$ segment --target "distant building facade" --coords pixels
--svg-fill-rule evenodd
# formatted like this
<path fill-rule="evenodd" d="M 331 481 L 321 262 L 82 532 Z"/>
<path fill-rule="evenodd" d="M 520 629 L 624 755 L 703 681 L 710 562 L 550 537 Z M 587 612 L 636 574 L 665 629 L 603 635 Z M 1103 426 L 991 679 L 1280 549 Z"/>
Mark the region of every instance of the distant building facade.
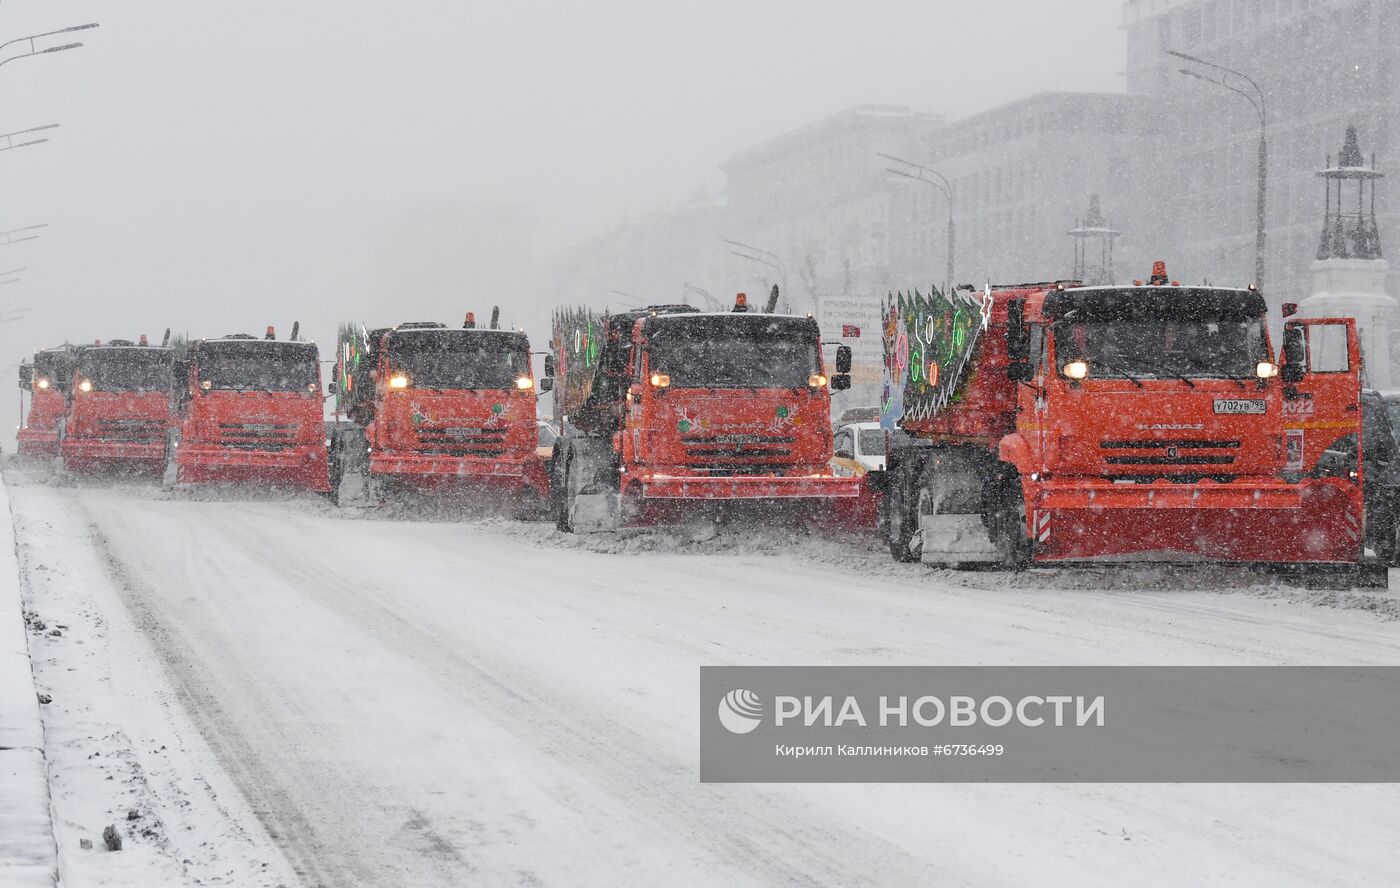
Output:
<path fill-rule="evenodd" d="M 1316 173 L 1339 148 L 1339 135 L 1353 122 L 1379 168 L 1400 169 L 1400 3 L 1393 0 L 1127 0 L 1124 5 L 1128 92 L 1151 98 L 1152 118 L 1146 124 L 1160 153 L 1147 157 L 1141 180 L 1173 183 L 1155 194 L 1157 208 L 1170 217 L 1163 243 L 1186 279 L 1208 275 L 1229 283 L 1253 277 L 1258 119 L 1244 98 L 1183 76 L 1178 69 L 1192 66 L 1166 53 L 1174 49 L 1248 73 L 1266 94 L 1269 169 L 1265 290 L 1272 303 L 1296 300 L 1310 291 L 1309 265 L 1315 258 L 1325 190 Z M 1377 219 L 1383 239 L 1400 241 L 1400 202 L 1380 206 Z M 1400 295 L 1400 278 L 1392 271 L 1386 286 L 1391 295 Z M 1123 219 L 1125 231 L 1138 221 Z"/>
<path fill-rule="evenodd" d="M 952 180 L 957 233 L 954 259 L 956 283 L 1010 283 L 1071 277 L 1075 262 L 1075 245 L 1069 233 L 1083 216 L 1093 194 L 1100 194 L 1103 213 L 1115 220 L 1132 218 L 1116 247 L 1118 264 L 1139 262 L 1152 251 L 1154 221 L 1140 218 L 1134 206 L 1137 163 L 1145 150 L 1142 127 L 1147 99 L 1128 95 L 1051 92 L 1040 94 L 956 121 L 929 134 L 917 157 Z M 913 195 L 922 201 L 913 216 L 919 226 L 936 228 L 944 210 L 929 195 Z"/>

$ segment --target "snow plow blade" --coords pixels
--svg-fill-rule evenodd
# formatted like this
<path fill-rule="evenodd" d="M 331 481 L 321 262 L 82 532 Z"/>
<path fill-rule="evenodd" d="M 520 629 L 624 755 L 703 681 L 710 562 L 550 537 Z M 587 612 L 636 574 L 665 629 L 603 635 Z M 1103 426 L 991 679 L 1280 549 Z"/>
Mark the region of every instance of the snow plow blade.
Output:
<path fill-rule="evenodd" d="M 1287 482 L 1167 484 L 1115 484 L 1108 482 L 1047 485 L 1027 515 L 1036 561 L 1199 560 L 1239 563 L 1360 566 L 1362 557 L 1362 518 L 1350 483 L 1341 479 L 1319 479 L 1291 485 Z"/>
<path fill-rule="evenodd" d="M 318 493 L 330 493 L 326 454 L 323 448 L 309 447 L 275 451 L 231 451 L 221 448 L 191 446 L 182 443 L 177 451 L 175 460 L 178 484 L 246 483 L 299 488 Z"/>

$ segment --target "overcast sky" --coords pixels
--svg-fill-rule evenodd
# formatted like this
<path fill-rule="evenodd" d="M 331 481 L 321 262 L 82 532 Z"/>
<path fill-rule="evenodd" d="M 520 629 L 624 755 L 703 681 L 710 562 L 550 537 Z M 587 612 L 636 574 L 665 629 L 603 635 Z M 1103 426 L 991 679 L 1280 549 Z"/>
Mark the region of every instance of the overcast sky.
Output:
<path fill-rule="evenodd" d="M 0 230 L 47 221 L 41 240 L 0 248 L 0 271 L 26 266 L 22 284 L 0 287 L 4 307 L 34 306 L 26 322 L 0 325 L 0 343 L 10 364 L 37 344 L 156 333 L 168 324 L 199 336 L 301 321 L 325 345 L 341 318 L 383 323 L 447 313 L 443 293 L 468 307 L 523 298 L 520 294 L 472 294 L 472 282 L 438 274 L 436 293 L 401 292 L 396 280 L 434 280 L 432 255 L 413 248 L 426 221 L 443 215 L 480 220 L 504 245 L 499 262 L 526 262 L 705 185 L 721 184 L 717 164 L 739 149 L 854 104 L 887 102 L 956 116 L 1045 89 L 1120 91 L 1123 47 L 1120 0 L 957 2 L 570 2 L 212 0 L 0 0 L 0 32 L 5 39 L 88 21 L 101 21 L 77 51 L 13 61 L 0 68 L 0 133 L 56 122 L 50 143 L 0 154 Z"/>

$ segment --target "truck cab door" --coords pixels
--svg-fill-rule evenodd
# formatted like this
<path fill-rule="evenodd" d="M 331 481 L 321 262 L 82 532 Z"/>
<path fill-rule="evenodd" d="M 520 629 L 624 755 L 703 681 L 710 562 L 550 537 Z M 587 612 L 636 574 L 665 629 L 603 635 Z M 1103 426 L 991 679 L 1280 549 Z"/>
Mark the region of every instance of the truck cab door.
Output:
<path fill-rule="evenodd" d="M 1362 461 L 1361 356 L 1355 320 L 1348 318 L 1311 318 L 1286 321 L 1284 332 L 1284 347 L 1281 362 L 1284 390 L 1285 471 L 1344 478 L 1355 482 L 1359 492 Z"/>

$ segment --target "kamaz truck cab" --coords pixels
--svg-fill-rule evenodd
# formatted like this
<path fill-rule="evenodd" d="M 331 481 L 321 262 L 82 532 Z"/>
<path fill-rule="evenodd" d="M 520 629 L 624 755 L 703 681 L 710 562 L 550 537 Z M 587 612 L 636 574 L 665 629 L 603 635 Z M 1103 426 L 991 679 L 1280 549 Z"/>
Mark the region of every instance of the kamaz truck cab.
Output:
<path fill-rule="evenodd" d="M 1366 582 L 1385 580 L 1364 557 L 1359 347 L 1354 320 L 1342 318 L 1285 319 L 1283 352 L 1276 359 L 1268 335 L 1266 302 L 1254 288 L 1180 286 L 1157 263 L 1151 281 L 1128 286 L 1026 285 L 893 308 L 886 336 L 890 355 L 909 354 L 905 369 L 890 365 L 901 401 L 898 425 L 914 438 L 891 457 L 885 523 L 894 557 L 942 564 L 1181 560 L 1281 565 L 1312 576 L 1335 572 Z M 974 321 L 961 340 L 945 341 L 940 317 L 966 309 Z M 946 374 L 936 364 L 950 354 L 954 360 Z"/>
<path fill-rule="evenodd" d="M 329 485 L 318 350 L 315 344 L 295 339 L 278 341 L 271 326 L 263 340 L 244 334 L 194 342 L 182 364 L 183 383 L 180 387 L 180 420 L 178 440 L 172 442 L 170 463 L 177 483 L 251 482 L 328 493 Z"/>
<path fill-rule="evenodd" d="M 64 470 L 78 472 L 105 469 L 133 469 L 159 474 L 164 466 L 167 432 L 171 422 L 171 401 L 174 379 L 174 353 L 170 348 L 149 346 L 144 335 L 139 342 L 118 339 L 78 349 L 68 411 L 61 424 L 60 449 Z"/>
<path fill-rule="evenodd" d="M 17 453 L 22 456 L 55 457 L 59 452 L 59 427 L 66 413 L 76 356 L 75 347 L 65 346 L 37 351 L 31 363 L 20 365 L 19 389 L 30 392 L 30 405 L 24 421 L 17 433 Z"/>
<path fill-rule="evenodd" d="M 556 524 L 563 530 L 590 530 L 679 519 L 699 505 L 741 501 L 812 506 L 861 496 L 861 479 L 836 477 L 829 464 L 832 454 L 830 389 L 849 387 L 849 349 L 839 349 L 836 376 L 827 378 L 818 323 L 809 317 L 750 312 L 741 297 L 734 312 L 701 313 L 688 306 L 661 306 L 599 318 L 586 311 L 563 311 L 555 317 L 554 352 L 546 370 L 560 372 L 554 414 L 562 419 L 562 435 L 553 452 L 551 486 Z"/>
<path fill-rule="evenodd" d="M 435 322 L 412 322 L 368 331 L 358 324 L 343 325 L 337 356 L 337 419 L 332 442 L 332 486 L 338 499 L 354 500 L 374 489 L 375 499 L 390 485 L 408 488 L 449 487 L 466 492 L 498 493 L 514 500 L 522 513 L 542 509 L 548 489 L 544 469 L 537 457 L 536 394 L 528 340 L 524 333 L 499 328 L 497 311 L 489 328 L 478 327 L 471 312 L 460 329 Z"/>

